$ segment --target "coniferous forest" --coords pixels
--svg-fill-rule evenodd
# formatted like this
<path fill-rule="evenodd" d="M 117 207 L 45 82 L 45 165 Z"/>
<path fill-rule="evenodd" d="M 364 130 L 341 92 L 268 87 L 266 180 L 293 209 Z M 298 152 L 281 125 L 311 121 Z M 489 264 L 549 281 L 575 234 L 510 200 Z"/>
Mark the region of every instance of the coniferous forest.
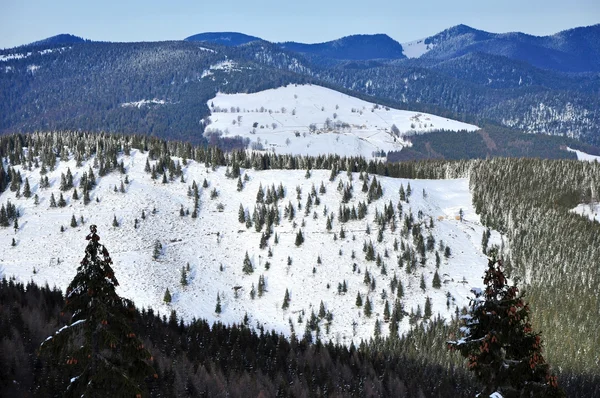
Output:
<path fill-rule="evenodd" d="M 57 132 L 0 136 L 0 192 L 8 188 L 25 192 L 29 189 L 12 167 L 18 165 L 34 169 L 50 168 L 61 158 L 86 159 L 95 154 L 98 164 L 98 176 L 120 171 L 117 155 L 135 148 L 149 153 L 164 168 L 155 172 L 173 174 L 171 157 L 190 159 L 214 168 L 332 170 L 332 174 L 347 171 L 394 177 L 428 179 L 468 177 L 475 208 L 485 226 L 501 232 L 506 242 L 495 254 L 503 259 L 507 276 L 517 285 L 529 307 L 531 321 L 543 340 L 543 355 L 569 397 L 599 396 L 600 372 L 596 347 L 600 346 L 600 336 L 596 332 L 600 311 L 597 292 L 599 283 L 597 267 L 600 256 L 600 224 L 569 211 L 580 204 L 597 202 L 600 188 L 600 164 L 590 162 L 513 158 L 495 158 L 488 160 L 444 160 L 388 163 L 335 156 L 307 157 L 238 151 L 225 152 L 217 147 L 197 146 L 145 136 Z M 482 389 L 460 357 L 446 349 L 446 341 L 458 332 L 460 313 L 449 325 L 437 320 L 416 327 L 403 337 L 374 338 L 359 345 L 341 346 L 294 336 L 289 340 L 268 330 L 242 325 L 211 325 L 200 319 L 185 325 L 175 313 L 160 316 L 149 309 L 136 309 L 130 328 L 151 355 L 148 363 L 156 373 L 145 380 L 143 387 L 152 396 L 425 396 L 439 397 L 472 396 Z M 62 396 L 74 372 L 73 363 L 59 362 L 39 350 L 41 342 L 74 319 L 61 291 L 4 279 L 0 288 L 0 345 L 4 366 L 0 367 L 0 389 L 5 396 Z M 18 219 L 18 211 L 9 207 L 11 221 Z M 301 234 L 297 245 L 302 245 Z"/>

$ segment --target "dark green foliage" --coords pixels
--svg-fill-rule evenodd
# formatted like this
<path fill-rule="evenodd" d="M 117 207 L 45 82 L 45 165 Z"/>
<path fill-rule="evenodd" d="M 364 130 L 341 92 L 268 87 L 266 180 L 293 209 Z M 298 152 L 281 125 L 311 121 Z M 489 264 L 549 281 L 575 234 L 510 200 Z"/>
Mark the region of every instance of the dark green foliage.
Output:
<path fill-rule="evenodd" d="M 283 301 L 282 308 L 283 309 L 285 310 L 289 308 L 290 296 L 288 289 L 286 287 L 286 289 Z"/>
<path fill-rule="evenodd" d="M 425 135 L 415 135 L 410 138 L 413 146 L 388 154 L 388 161 L 402 161 L 437 158 L 452 160 L 465 159 L 484 159 L 490 157 L 534 157 L 554 159 L 574 159 L 573 153 L 564 150 L 564 146 L 573 147 L 573 144 L 577 145 L 577 141 L 563 137 L 557 137 L 540 134 L 524 134 L 516 130 L 489 125 L 475 133 L 463 131 L 456 132 L 452 131 L 441 131 L 429 133 Z"/>
<path fill-rule="evenodd" d="M 369 297 L 367 296 L 364 306 L 363 311 L 365 316 L 367 317 L 371 317 L 373 308 L 372 309 L 372 304 Z"/>
<path fill-rule="evenodd" d="M 248 274 L 253 273 L 254 269 L 251 261 L 249 257 L 248 252 L 245 253 L 245 258 L 244 258 L 242 271 L 246 274 Z"/>
<path fill-rule="evenodd" d="M 130 300 L 119 297 L 114 290 L 119 285 L 111 267 L 112 261 L 106 247 L 100 244 L 95 226 L 90 226 L 91 232 L 87 237 L 89 241 L 85 254 L 77 273 L 67 289 L 64 311 L 72 314 L 69 326 L 60 329 L 41 344 L 41 351 L 48 354 L 56 361 L 70 365 L 77 376 L 71 382 L 64 395 L 78 397 L 94 397 L 102 395 L 123 396 L 134 396 L 146 390 L 145 379 L 153 375 L 154 371 L 148 362 L 150 354 L 132 330 L 129 321 L 135 317 L 135 307 Z"/>
<path fill-rule="evenodd" d="M 217 295 L 217 300 L 216 304 L 215 311 L 216 314 L 220 314 L 222 310 L 221 303 L 221 301 L 219 293 Z"/>
<path fill-rule="evenodd" d="M 529 318 L 529 306 L 518 293 L 517 287 L 508 285 L 504 275 L 501 261 L 490 260 L 484 278 L 485 291 L 474 290 L 475 297 L 471 302 L 469 313 L 464 318 L 463 336 L 459 341 L 449 341 L 449 348 L 458 350 L 462 356 L 468 359 L 468 368 L 473 372 L 484 387 L 482 394 L 489 395 L 496 391 L 507 397 L 537 396 L 542 397 L 565 397 L 564 391 L 558 387 L 556 378 L 550 374 L 549 367 L 541 353 L 542 349 L 541 334 L 533 331 Z"/>
<path fill-rule="evenodd" d="M 438 273 L 437 269 L 436 269 L 432 282 L 432 287 L 437 289 L 441 288 L 441 282 L 440 277 Z"/>

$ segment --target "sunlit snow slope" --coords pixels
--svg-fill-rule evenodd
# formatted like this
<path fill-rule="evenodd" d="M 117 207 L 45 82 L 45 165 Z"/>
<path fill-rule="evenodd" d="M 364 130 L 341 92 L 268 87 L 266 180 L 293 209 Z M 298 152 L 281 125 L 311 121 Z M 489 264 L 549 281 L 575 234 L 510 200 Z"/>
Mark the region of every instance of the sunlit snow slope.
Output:
<path fill-rule="evenodd" d="M 358 155 L 368 158 L 385 156 L 385 152 L 399 150 L 406 144 L 401 136 L 408 134 L 422 133 L 441 129 L 475 131 L 476 126 L 429 114 L 394 109 L 367 102 L 330 89 L 315 85 L 289 85 L 281 88 L 267 90 L 251 94 L 219 94 L 207 102 L 212 113 L 210 117 L 212 123 L 207 128 L 207 134 L 219 130 L 226 136 L 236 136 L 249 137 L 252 143 L 260 143 L 264 149 L 280 153 L 284 153 L 316 156 L 321 154 L 334 153 L 344 156 L 354 156 Z M 395 125 L 397 130 L 391 128 Z"/>
<path fill-rule="evenodd" d="M 138 307 L 151 307 L 165 315 L 173 309 L 187 321 L 195 317 L 237 324 L 248 314 L 251 326 L 259 325 L 290 335 L 290 319 L 297 334 L 301 336 L 312 311 L 318 312 L 321 300 L 333 316 L 328 332 L 321 320 L 321 338 L 345 343 L 371 337 L 376 320 L 380 321 L 383 335 L 388 334 L 388 326 L 382 319 L 386 295 L 391 307 L 398 295 L 389 288 L 395 274 L 405 290 L 401 301 L 407 314 L 420 307 L 422 312 L 427 295 L 432 299 L 433 313 L 448 317 L 459 307 L 467 304 L 470 287 L 482 285 L 482 277 L 487 261 L 481 250 L 482 226 L 472 206 L 467 180 L 412 180 L 377 177 L 383 189 L 383 197 L 369 204 L 366 218 L 344 223 L 346 237 L 341 240 L 338 211 L 342 196 L 337 188 L 340 181 L 349 184 L 347 173 L 341 173 L 330 183 L 330 171 L 313 170 L 310 178 L 305 178 L 305 171 L 272 170 L 266 171 L 242 170 L 249 177 L 240 193 L 237 189 L 237 180 L 225 178 L 226 167 L 214 171 L 192 161 L 183 166 L 185 182 L 153 180 L 144 170 L 147 155 L 133 149 L 130 156 L 122 156 L 129 182 L 124 193 L 114 190 L 126 176 L 115 172 L 99 179 L 88 206 L 72 198 L 72 190 L 63 193 L 68 205 L 63 208 L 49 208 L 50 194 L 59 197 L 60 174 L 71 168 L 76 187 L 80 177 L 94 162 L 90 159 L 77 169 L 74 160 L 59 163 L 57 168 L 49 173 L 50 188 L 39 189 L 39 169 L 32 171 L 16 166 L 24 181 L 29 178 L 33 195 L 39 194 L 39 204 L 35 206 L 33 198 L 18 198 L 9 189 L 0 195 L 0 202 L 4 204 L 9 200 L 16 205 L 21 215 L 18 230 L 0 228 L 0 266 L 7 276 L 66 289 L 84 253 L 89 225 L 97 223 L 99 234 L 112 255 L 120 294 L 132 299 Z M 239 203 L 252 215 L 259 187 L 267 188 L 282 183 L 286 197 L 278 202 L 281 224 L 273 228 L 280 241 L 268 240 L 273 256 L 268 258 L 268 249 L 259 249 L 261 233 L 238 222 Z M 414 247 L 411 232 L 402 237 L 405 216 L 411 213 L 416 224 L 422 223 L 422 233 L 425 239 L 431 230 L 437 252 L 441 240 L 452 249 L 449 259 L 442 254 L 439 271 L 442 281 L 441 289 L 431 288 L 435 267 L 435 251 L 428 251 L 424 266 L 418 260 L 411 274 L 397 265 L 403 249 L 393 250 L 394 239 L 407 250 Z M 373 218 L 391 201 L 396 213 L 396 232 L 386 227 L 382 242 L 377 242 L 378 228 Z M 179 214 L 181 206 L 191 211 L 193 200 L 186 192 L 194 180 L 200 188 L 199 218 Z M 387 274 L 373 261 L 366 261 L 362 245 L 371 241 L 384 262 Z M 348 207 L 367 200 L 356 172 L 352 175 L 353 195 Z M 373 315 L 369 318 L 355 304 L 359 291 L 364 302 L 368 296 L 373 304 Z M 305 205 L 314 183 L 320 201 L 305 217 Z M 413 188 L 408 202 L 402 202 L 402 216 L 398 218 L 399 187 Z M 264 275 L 266 290 L 262 297 L 250 298 L 253 283 L 257 290 L 260 275 Z M 246 251 L 253 264 L 254 272 L 248 276 L 241 271 Z M 190 263 L 189 285 L 181 286 L 181 268 Z M 284 209 L 290 203 L 296 208 L 294 221 L 284 218 Z M 155 239 L 162 243 L 163 249 L 157 260 L 152 259 Z M 326 229 L 325 206 L 334 217 L 331 232 Z M 289 309 L 281 309 L 286 288 L 292 294 Z M 367 270 L 376 281 L 374 290 L 363 282 Z M 296 248 L 295 239 L 299 227 L 303 231 L 305 243 Z M 167 287 L 174 296 L 170 306 L 162 301 Z M 86 223 L 73 228 L 69 226 L 72 215 Z M 222 299 L 222 314 L 215 314 L 217 293 Z M 409 316 L 405 316 L 400 325 L 403 332 L 409 328 Z M 347 292 L 339 294 L 337 285 L 346 281 Z M 422 275 L 427 286 L 424 291 L 419 287 Z M 210 199 L 212 189 L 217 189 L 218 198 Z M 499 243 L 499 236 L 492 232 L 492 242 Z M 462 208 L 465 221 L 456 219 Z M 121 226 L 111 226 L 115 215 Z M 318 193 L 322 181 L 327 193 Z M 209 188 L 201 188 L 205 178 Z M 140 222 L 134 229 L 134 218 Z M 225 207 L 218 212 L 219 202 Z M 367 223 L 372 231 L 366 234 Z M 429 228 L 431 216 L 434 226 Z M 14 237 L 16 246 L 10 246 Z M 301 192 L 298 200 L 297 186 Z"/>

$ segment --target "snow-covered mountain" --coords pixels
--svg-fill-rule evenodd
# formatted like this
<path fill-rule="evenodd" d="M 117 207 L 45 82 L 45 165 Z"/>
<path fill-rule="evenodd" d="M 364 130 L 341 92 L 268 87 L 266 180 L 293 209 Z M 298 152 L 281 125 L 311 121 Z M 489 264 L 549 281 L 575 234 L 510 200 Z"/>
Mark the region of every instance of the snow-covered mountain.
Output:
<path fill-rule="evenodd" d="M 210 122 L 205 134 L 209 135 L 217 131 L 222 132 L 224 136 L 240 136 L 249 138 L 255 147 L 279 153 L 316 156 L 331 153 L 347 156 L 362 156 L 366 158 L 385 156 L 387 152 L 400 150 L 403 146 L 408 145 L 403 139 L 405 135 L 419 134 L 437 130 L 478 130 L 476 126 L 429 114 L 394 109 L 372 103 L 318 85 L 287 85 L 289 86 L 248 94 L 219 94 L 207 102 L 211 111 Z"/>
<path fill-rule="evenodd" d="M 103 242 L 111 253 L 121 295 L 132 299 L 140 307 L 151 307 L 165 315 L 174 309 L 185 320 L 200 318 L 228 323 L 242 322 L 246 313 L 251 326 L 262 326 L 290 335 L 292 325 L 296 334 L 302 334 L 312 312 L 319 313 L 321 301 L 331 321 L 320 320 L 321 338 L 345 343 L 371 337 L 378 322 L 383 335 L 389 334 L 383 315 L 387 301 L 391 312 L 397 298 L 407 313 L 423 313 L 429 296 L 433 315 L 448 317 L 468 302 L 469 288 L 482 285 L 481 277 L 487 262 L 480 249 L 484 229 L 473 209 L 467 180 L 412 180 L 377 177 L 383 195 L 368 204 L 368 193 L 363 192 L 359 173 L 340 173 L 330 182 L 330 170 L 274 170 L 264 171 L 242 170 L 243 187 L 239 191 L 237 179 L 227 178 L 229 168 L 212 169 L 190 160 L 175 159 L 182 168 L 183 181 L 154 179 L 145 170 L 148 154 L 132 149 L 130 155 L 118 155 L 126 174 L 114 172 L 97 179 L 89 204 L 84 205 L 80 187 L 78 199 L 73 199 L 73 189 L 63 192 L 66 207 L 51 207 L 51 194 L 59 202 L 61 174 L 71 171 L 75 188 L 90 169 L 98 176 L 92 156 L 77 167 L 76 160 L 60 161 L 55 169 L 46 173 L 51 187 L 41 189 L 39 168 L 30 171 L 20 165 L 14 167 L 31 186 L 31 198 L 19 197 L 8 189 L 0 195 L 2 205 L 10 201 L 21 214 L 16 230 L 10 227 L 0 228 L 0 266 L 6 275 L 25 281 L 67 288 L 83 255 L 89 225 L 96 224 Z M 285 196 L 265 208 L 277 210 L 280 220 L 263 249 L 259 248 L 263 232 L 238 220 L 240 204 L 249 218 L 263 204 L 257 204 L 257 194 L 262 186 L 266 203 L 281 186 Z M 338 217 L 340 206 L 347 206 L 349 214 L 360 208 L 359 203 L 367 205 L 365 218 L 342 222 Z M 199 187 L 199 205 L 197 218 L 192 218 L 194 199 L 192 185 Z M 417 317 L 404 316 L 399 329 L 405 332 Z M 390 218 L 380 235 L 376 214 Z M 363 249 L 372 243 L 376 260 L 367 260 Z M 252 264 L 253 273 L 243 273 L 246 252 Z M 373 307 L 372 316 L 367 317 L 363 311 L 368 298 Z M 290 295 L 289 309 L 282 309 L 286 288 Z M 162 301 L 167 288 L 173 297 L 169 305 Z M 436 269 L 440 280 L 440 288 L 432 288 Z M 420 244 L 426 244 L 424 262 L 418 253 Z M 301 230 L 305 242 L 296 247 L 297 234 Z M 492 232 L 491 243 L 499 244 L 499 234 Z M 400 200 L 400 188 L 407 193 L 413 191 L 405 200 Z M 187 286 L 181 283 L 183 269 L 187 270 Z M 350 191 L 352 197 L 342 204 L 344 191 Z M 215 313 L 218 295 L 221 302 L 221 314 Z M 375 176 L 368 176 L 367 186 L 374 185 Z M 355 305 L 359 293 L 364 306 Z M 394 279 L 404 293 L 399 298 L 398 291 Z M 295 217 L 289 217 L 289 207 L 294 209 Z M 253 286 L 257 296 L 250 298 Z M 311 209 L 306 211 L 310 195 Z M 77 227 L 70 226 L 74 217 Z"/>

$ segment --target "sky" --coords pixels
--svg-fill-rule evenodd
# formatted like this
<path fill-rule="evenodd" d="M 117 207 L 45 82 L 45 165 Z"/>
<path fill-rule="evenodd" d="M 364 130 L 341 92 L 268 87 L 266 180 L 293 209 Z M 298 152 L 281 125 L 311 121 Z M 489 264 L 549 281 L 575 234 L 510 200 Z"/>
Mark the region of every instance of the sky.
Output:
<path fill-rule="evenodd" d="M 479 29 L 498 33 L 518 31 L 536 35 L 546 35 L 570 28 L 600 23 L 600 0 L 424 0 L 407 2 L 399 0 L 366 1 L 362 0 L 304 0 L 300 1 L 248 0 L 207 1 L 171 0 L 112 0 L 92 1 L 70 0 L 0 0 L 0 48 L 8 48 L 28 43 L 58 34 L 67 33 L 93 40 L 118 42 L 180 40 L 197 33 L 216 31 L 235 31 L 257 36 L 270 41 L 295 41 L 309 43 L 322 42 L 353 34 L 385 33 L 401 43 L 424 38 L 461 23 Z"/>

